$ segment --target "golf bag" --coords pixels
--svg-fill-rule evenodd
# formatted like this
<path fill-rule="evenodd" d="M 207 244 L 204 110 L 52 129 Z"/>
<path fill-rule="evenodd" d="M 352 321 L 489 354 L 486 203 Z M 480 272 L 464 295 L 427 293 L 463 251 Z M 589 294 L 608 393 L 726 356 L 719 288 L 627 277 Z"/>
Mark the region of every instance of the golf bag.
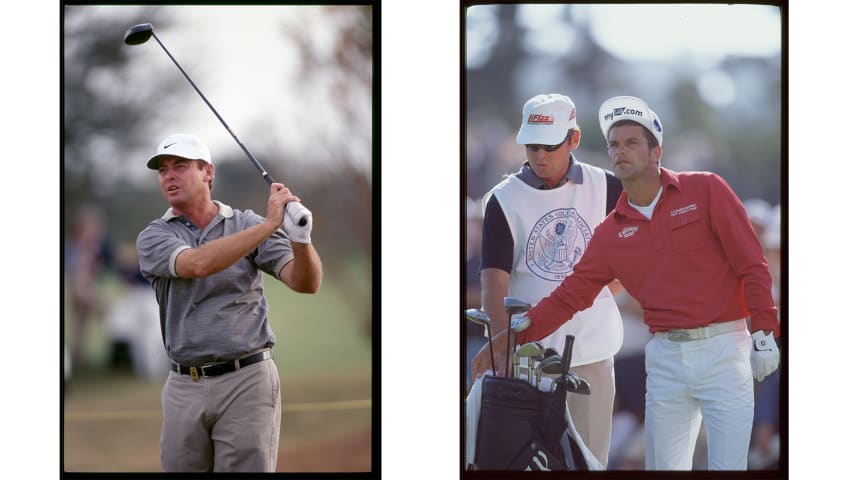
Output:
<path fill-rule="evenodd" d="M 548 470 L 590 470 L 589 461 L 582 451 L 582 443 L 570 426 L 570 420 L 565 402 L 567 389 L 566 382 L 558 380 L 556 389 L 552 392 L 540 391 L 524 380 L 486 376 L 482 380 L 480 396 L 480 412 L 477 424 L 476 443 L 472 469 L 481 470 L 543 471 Z"/>

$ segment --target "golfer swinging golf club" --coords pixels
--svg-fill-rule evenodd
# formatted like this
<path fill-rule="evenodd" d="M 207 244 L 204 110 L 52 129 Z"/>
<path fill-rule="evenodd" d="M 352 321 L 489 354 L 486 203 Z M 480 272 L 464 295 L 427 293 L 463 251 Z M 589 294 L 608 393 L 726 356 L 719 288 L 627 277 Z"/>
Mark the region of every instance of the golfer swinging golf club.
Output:
<path fill-rule="evenodd" d="M 268 304 L 262 286 L 262 272 L 277 278 L 297 293 L 317 293 L 322 279 L 322 263 L 311 242 L 312 217 L 308 208 L 284 209 L 289 204 L 301 201 L 282 183 L 271 183 L 266 217 L 212 200 L 211 195 L 215 169 L 207 146 L 195 135 L 175 134 L 165 137 L 146 166 L 157 171 L 162 194 L 171 206 L 162 217 L 151 222 L 137 237 L 140 270 L 153 287 L 159 305 L 163 341 L 172 365 L 162 393 L 163 420 L 160 443 L 162 468 L 168 472 L 208 472 L 213 471 L 272 472 L 276 469 L 281 412 L 279 373 L 270 353 L 276 339 L 267 317 Z M 298 218 L 307 218 L 305 225 L 299 225 Z"/>

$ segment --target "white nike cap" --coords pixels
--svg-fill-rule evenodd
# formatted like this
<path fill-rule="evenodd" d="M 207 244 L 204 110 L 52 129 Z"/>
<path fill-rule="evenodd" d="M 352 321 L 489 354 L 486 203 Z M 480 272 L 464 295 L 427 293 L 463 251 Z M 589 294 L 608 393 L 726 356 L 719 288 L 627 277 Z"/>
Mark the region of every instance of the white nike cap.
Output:
<path fill-rule="evenodd" d="M 206 162 L 212 164 L 211 156 L 208 148 L 197 136 L 189 134 L 177 133 L 168 136 L 158 146 L 157 153 L 148 160 L 147 164 L 148 168 L 158 170 L 161 158 L 172 156 L 192 160 L 201 160 Z"/>
<path fill-rule="evenodd" d="M 639 98 L 630 96 L 617 96 L 607 100 L 600 106 L 599 113 L 599 122 L 601 130 L 607 142 L 609 132 L 613 124 L 622 120 L 629 120 L 638 123 L 652 133 L 657 140 L 659 145 L 663 145 L 663 128 L 660 120 L 657 115 L 644 101 Z"/>
<path fill-rule="evenodd" d="M 560 143 L 566 138 L 568 130 L 577 128 L 576 115 L 576 108 L 570 97 L 558 94 L 541 94 L 530 99 L 523 105 L 522 122 L 516 140 L 517 144 L 534 144 L 555 145 Z"/>

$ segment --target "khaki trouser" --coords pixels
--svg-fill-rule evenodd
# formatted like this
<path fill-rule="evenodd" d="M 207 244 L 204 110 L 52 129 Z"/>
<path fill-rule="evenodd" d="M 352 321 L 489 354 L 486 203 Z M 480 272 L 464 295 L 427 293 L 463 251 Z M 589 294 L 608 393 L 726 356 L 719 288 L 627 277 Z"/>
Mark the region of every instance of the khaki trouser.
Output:
<path fill-rule="evenodd" d="M 585 395 L 573 393 L 567 393 L 567 404 L 575 427 L 585 444 L 597 458 L 603 467 L 607 468 L 608 456 L 609 452 L 615 390 L 614 367 L 614 359 L 611 357 L 603 361 L 581 366 L 573 366 L 571 370 L 588 381 L 591 387 L 591 395 Z"/>
<path fill-rule="evenodd" d="M 220 376 L 206 377 L 193 381 L 190 375 L 183 375 L 170 371 L 162 393 L 163 424 L 160 443 L 162 468 L 167 472 L 193 471 L 206 472 L 274 472 L 276 468 L 281 418 L 280 378 L 275 363 L 271 360 L 265 360 Z"/>

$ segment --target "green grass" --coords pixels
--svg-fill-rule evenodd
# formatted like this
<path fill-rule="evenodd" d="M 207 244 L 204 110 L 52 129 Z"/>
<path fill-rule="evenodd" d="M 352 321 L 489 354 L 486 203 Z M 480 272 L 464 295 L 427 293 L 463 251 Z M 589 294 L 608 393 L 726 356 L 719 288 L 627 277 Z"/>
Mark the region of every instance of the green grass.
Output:
<path fill-rule="evenodd" d="M 325 279 L 320 291 L 315 295 L 296 294 L 281 283 L 265 277 L 265 293 L 270 306 L 269 320 L 278 340 L 274 350 L 280 369 L 298 375 L 309 375 L 331 369 L 365 369 L 370 370 L 371 354 L 371 341 L 364 326 L 364 320 L 358 315 L 366 306 L 353 304 L 345 299 L 354 297 L 341 291 L 333 281 Z M 370 295 L 364 300 L 370 308 Z"/>

